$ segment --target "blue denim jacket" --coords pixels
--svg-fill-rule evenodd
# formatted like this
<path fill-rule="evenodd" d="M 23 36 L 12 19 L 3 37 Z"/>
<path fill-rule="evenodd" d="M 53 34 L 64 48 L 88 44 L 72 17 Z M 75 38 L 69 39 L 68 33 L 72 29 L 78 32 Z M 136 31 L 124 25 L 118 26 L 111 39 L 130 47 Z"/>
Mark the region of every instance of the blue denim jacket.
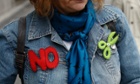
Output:
<path fill-rule="evenodd" d="M 94 84 L 140 84 L 140 56 L 136 45 L 133 37 L 130 31 L 128 23 L 123 13 L 118 9 L 112 6 L 104 6 L 102 10 L 96 12 L 97 19 L 94 25 L 89 34 L 88 40 L 87 43 L 87 48 L 90 60 L 91 68 L 90 66 L 92 82 Z M 24 80 L 25 84 L 67 84 L 68 73 L 68 68 L 66 63 L 66 59 L 65 57 L 68 51 L 62 40 L 57 33 L 51 26 L 50 22 L 48 18 L 39 17 L 35 12 L 33 12 L 26 16 L 27 25 L 25 48 L 27 51 L 32 50 L 39 56 L 38 52 L 40 48 L 46 48 L 50 46 L 54 47 L 57 51 L 59 55 L 59 62 L 58 66 L 54 69 L 48 69 L 44 71 L 41 70 L 40 67 L 37 67 L 37 72 L 33 72 L 30 67 L 29 59 L 28 58 L 28 54 L 25 62 L 24 75 Z M 18 20 L 17 20 L 13 22 L 12 22 L 0 30 L 0 84 L 14 84 L 17 74 L 17 70 L 15 67 L 15 52 L 17 45 Z M 120 36 L 119 35 L 119 40 L 117 44 L 116 43 L 116 48 L 111 50 L 112 51 L 111 58 L 107 60 L 103 58 L 102 51 L 97 47 L 98 41 L 102 40 L 106 41 L 108 36 L 109 35 L 111 31 L 105 26 L 100 26 L 109 22 L 114 21 L 116 29 L 116 32 L 118 32 Z M 52 54 L 49 54 L 50 59 L 53 59 Z"/>

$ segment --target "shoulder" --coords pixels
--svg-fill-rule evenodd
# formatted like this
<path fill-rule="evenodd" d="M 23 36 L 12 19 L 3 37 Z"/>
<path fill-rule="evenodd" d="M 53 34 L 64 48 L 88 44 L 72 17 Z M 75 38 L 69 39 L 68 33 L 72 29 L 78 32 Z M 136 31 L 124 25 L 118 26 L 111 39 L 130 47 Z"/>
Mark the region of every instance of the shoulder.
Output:
<path fill-rule="evenodd" d="M 19 19 L 21 18 L 19 18 L 17 19 L 13 21 L 12 21 L 4 26 L 0 31 L 9 32 L 13 32 L 13 33 L 17 32 L 18 28 Z M 27 16 L 25 16 L 27 24 L 28 26 L 28 22 L 29 24 L 31 20 L 34 12 L 29 13 Z"/>
<path fill-rule="evenodd" d="M 104 5 L 102 9 L 97 11 L 96 12 L 96 16 L 97 20 L 101 26 L 102 25 L 103 25 L 111 21 L 120 20 L 120 18 L 123 18 L 121 17 L 125 18 L 125 16 L 123 12 L 118 8 L 114 6 L 110 5 Z"/>
<path fill-rule="evenodd" d="M 131 32 L 130 27 L 126 18 L 125 14 L 118 8 L 114 6 L 109 5 L 105 5 L 101 10 L 96 12 L 97 21 L 100 25 L 104 25 L 112 21 L 114 22 L 114 26 L 117 32 L 118 34 L 119 32 L 120 38 L 119 37 L 120 42 L 124 43 L 123 42 L 125 41 L 122 41 L 123 39 L 128 37 L 132 37 L 132 36 Z"/>
<path fill-rule="evenodd" d="M 18 28 L 19 18 L 7 24 L 2 28 L 0 30 L 0 37 L 5 38 L 6 38 L 6 40 L 10 43 L 11 43 L 13 44 L 11 45 L 16 45 L 14 44 L 13 43 L 16 43 L 18 31 Z M 26 26 L 28 26 L 31 20 L 33 14 L 31 13 L 27 15 L 26 18 L 26 22 L 27 22 Z M 2 40 L 2 39 L 1 38 L 1 40 Z"/>
<path fill-rule="evenodd" d="M 4 38 L 9 42 L 10 42 L 14 39 L 16 38 L 17 33 L 18 29 L 17 31 L 18 21 L 18 19 L 16 19 L 16 20 L 11 22 L 6 25 L 1 29 L 0 30 L 0 37 L 3 38 Z M 1 40 L 2 40 L 3 39 L 1 39 Z"/>

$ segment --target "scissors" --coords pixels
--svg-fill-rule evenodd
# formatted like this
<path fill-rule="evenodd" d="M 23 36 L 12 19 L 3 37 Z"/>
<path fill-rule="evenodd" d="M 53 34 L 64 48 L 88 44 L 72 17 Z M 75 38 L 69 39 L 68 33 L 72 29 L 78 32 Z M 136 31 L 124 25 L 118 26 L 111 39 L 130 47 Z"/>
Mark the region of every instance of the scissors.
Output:
<path fill-rule="evenodd" d="M 98 45 L 99 49 L 103 50 L 103 57 L 108 60 L 109 59 L 110 59 L 112 52 L 111 53 L 111 48 L 110 47 L 116 43 L 118 41 L 119 35 L 116 35 L 116 32 L 111 32 L 108 37 L 107 42 L 106 42 L 102 40 L 98 42 Z"/>

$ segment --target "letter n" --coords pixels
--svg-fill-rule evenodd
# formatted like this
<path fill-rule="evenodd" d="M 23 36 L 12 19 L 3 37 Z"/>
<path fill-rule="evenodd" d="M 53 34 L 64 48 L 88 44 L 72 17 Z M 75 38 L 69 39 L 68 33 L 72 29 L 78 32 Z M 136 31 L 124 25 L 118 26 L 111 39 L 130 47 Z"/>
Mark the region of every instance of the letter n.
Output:
<path fill-rule="evenodd" d="M 46 70 L 47 68 L 45 60 L 46 60 L 45 57 L 45 51 L 42 47 L 39 51 L 39 53 L 40 57 L 37 56 L 33 50 L 29 50 L 28 53 L 29 60 L 31 68 L 35 73 L 37 70 L 37 64 L 42 70 Z"/>

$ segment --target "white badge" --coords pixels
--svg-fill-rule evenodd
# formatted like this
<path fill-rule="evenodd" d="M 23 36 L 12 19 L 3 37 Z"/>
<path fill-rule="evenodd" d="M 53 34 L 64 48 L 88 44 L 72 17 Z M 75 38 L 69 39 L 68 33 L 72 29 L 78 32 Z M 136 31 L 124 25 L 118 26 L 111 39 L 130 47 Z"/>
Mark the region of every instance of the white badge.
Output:
<path fill-rule="evenodd" d="M 112 50 L 116 49 L 116 45 L 114 44 L 115 45 L 111 45 L 111 49 L 114 49 Z"/>

